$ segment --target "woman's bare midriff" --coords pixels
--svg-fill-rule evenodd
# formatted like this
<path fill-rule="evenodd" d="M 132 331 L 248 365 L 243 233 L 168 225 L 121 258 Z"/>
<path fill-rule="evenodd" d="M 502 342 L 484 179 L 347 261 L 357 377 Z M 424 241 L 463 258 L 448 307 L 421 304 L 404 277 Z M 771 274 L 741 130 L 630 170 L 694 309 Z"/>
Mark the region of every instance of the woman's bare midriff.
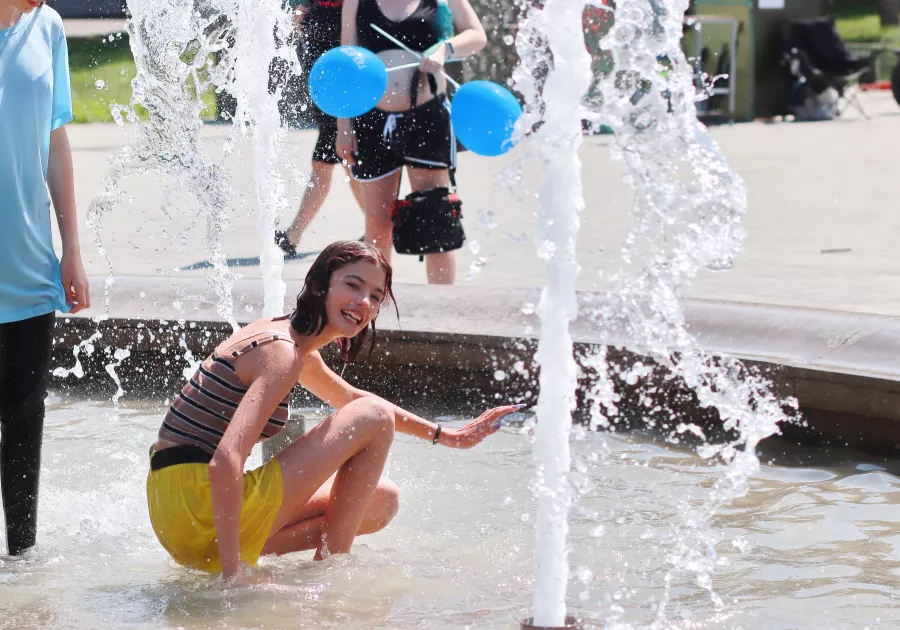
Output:
<path fill-rule="evenodd" d="M 389 72 L 387 89 L 383 97 L 376 106 L 379 109 L 392 112 L 404 111 L 411 108 L 411 83 L 416 67 Z M 378 53 L 379 58 L 383 61 L 388 69 L 416 62 L 418 58 L 405 50 L 393 49 Z M 421 75 L 419 80 L 417 106 L 429 101 L 435 97 L 428 84 L 427 75 Z M 437 80 L 438 94 L 446 91 L 446 80 L 443 75 L 435 76 Z"/>

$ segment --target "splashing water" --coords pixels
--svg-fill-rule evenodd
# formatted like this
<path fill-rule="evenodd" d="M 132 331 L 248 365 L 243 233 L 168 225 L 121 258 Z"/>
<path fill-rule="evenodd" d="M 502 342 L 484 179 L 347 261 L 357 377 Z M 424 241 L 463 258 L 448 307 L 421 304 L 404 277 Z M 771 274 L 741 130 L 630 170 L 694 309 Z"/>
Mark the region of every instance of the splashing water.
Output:
<path fill-rule="evenodd" d="M 102 337 L 101 332 L 97 331 L 89 337 L 82 340 L 73 347 L 73 354 L 75 361 L 75 365 L 71 368 L 57 367 L 52 371 L 53 376 L 60 378 L 67 378 L 70 374 L 80 379 L 84 376 L 84 370 L 80 358 L 82 351 L 87 356 L 91 356 L 94 351 L 94 343 Z"/>
<path fill-rule="evenodd" d="M 130 105 L 113 105 L 113 117 L 126 131 L 128 141 L 113 160 L 111 171 L 88 210 L 88 223 L 109 270 L 106 295 L 107 313 L 114 266 L 102 244 L 102 218 L 123 200 L 122 182 L 127 176 L 154 173 L 168 177 L 178 189 L 188 192 L 206 218 L 206 238 L 213 269 L 213 283 L 217 298 L 217 313 L 237 330 L 232 293 L 233 280 L 221 242 L 229 223 L 229 206 L 234 195 L 224 163 L 234 146 L 235 136 L 253 135 L 256 188 L 263 248 L 261 260 L 265 292 L 265 314 L 281 314 L 285 289 L 280 277 L 283 259 L 272 237 L 278 212 L 285 208 L 282 186 L 275 169 L 279 139 L 278 90 L 268 89 L 269 64 L 276 55 L 295 64 L 297 60 L 276 43 L 276 36 L 285 43 L 291 26 L 278 1 L 213 0 L 201 6 L 172 0 L 128 0 L 127 31 L 137 71 Z M 214 160 L 201 143 L 203 93 L 213 89 L 226 91 L 238 100 L 236 121 L 222 157 Z M 171 208 L 171 193 L 162 209 L 170 216 L 184 214 Z"/>
<path fill-rule="evenodd" d="M 168 178 L 175 186 L 164 190 L 162 211 L 171 221 L 185 214 L 185 207 L 176 207 L 175 190 L 184 190 L 194 199 L 206 221 L 206 239 L 212 265 L 217 314 L 238 330 L 232 293 L 233 280 L 223 248 L 223 238 L 229 223 L 230 203 L 234 195 L 224 163 L 238 138 L 252 135 L 256 195 L 259 208 L 258 230 L 262 239 L 261 265 L 265 298 L 263 316 L 281 315 L 286 287 L 280 277 L 284 260 L 272 237 L 279 213 L 286 208 L 283 187 L 276 168 L 281 136 L 280 119 L 277 104 L 281 92 L 268 84 L 270 64 L 277 56 L 285 61 L 286 70 L 298 70 L 295 54 L 283 48 L 293 27 L 278 1 L 214 0 L 201 6 L 177 1 L 129 0 L 126 26 L 136 67 L 132 98 L 128 106 L 112 105 L 113 118 L 125 130 L 128 141 L 115 157 L 110 172 L 88 210 L 88 224 L 92 228 L 98 250 L 106 262 L 105 309 L 97 321 L 109 319 L 111 286 L 115 283 L 113 262 L 103 245 L 102 221 L 125 197 L 122 187 L 127 176 L 154 174 Z M 237 99 L 236 123 L 219 159 L 211 158 L 201 139 L 204 91 L 225 90 Z M 72 369 L 56 368 L 55 376 L 83 375 L 79 352 L 92 352 L 93 344 L 102 335 L 99 331 L 74 347 L 76 364 Z M 113 402 L 116 413 L 123 390 L 115 369 L 128 357 L 128 349 L 117 349 L 106 369 L 116 386 Z M 180 250 L 187 248 L 189 227 L 178 236 Z M 185 346 L 185 359 L 192 371 L 198 363 Z M 172 304 L 180 311 L 180 299 Z"/>
<path fill-rule="evenodd" d="M 679 46 L 687 0 L 621 0 L 617 5 L 614 25 L 602 44 L 613 56 L 616 71 L 600 79 L 594 114 L 614 130 L 613 156 L 624 164 L 626 182 L 636 190 L 630 212 L 633 224 L 623 247 L 624 268 L 610 282 L 610 301 L 594 313 L 599 330 L 626 329 L 631 350 L 649 357 L 692 390 L 703 407 L 717 409 L 723 430 L 737 435 L 734 439 L 699 447 L 702 458 L 719 458 L 728 465 L 699 508 L 685 505 L 683 527 L 672 534 L 671 571 L 666 577 L 667 586 L 674 575 L 683 571 L 695 575 L 697 583 L 708 590 L 717 608 L 723 604 L 712 588 L 711 574 L 716 565 L 715 540 L 709 521 L 720 507 L 747 491 L 747 477 L 759 467 L 755 452 L 760 440 L 778 431 L 778 423 L 787 420 L 785 409 L 797 408 L 795 400 L 780 400 L 772 394 L 770 381 L 733 358 L 708 356 L 687 331 L 680 300 L 701 268 L 716 271 L 730 268 L 745 236 L 741 221 L 747 206 L 747 190 L 741 178 L 732 171 L 696 115 L 692 71 Z M 674 422 L 668 440 L 677 443 L 685 432 L 704 435 L 693 423 Z M 609 400 L 609 387 L 601 382 L 594 412 L 601 418 Z M 666 600 L 658 608 L 659 621 L 664 620 Z"/>
<path fill-rule="evenodd" d="M 729 270 L 745 236 L 740 222 L 746 209 L 746 189 L 740 177 L 732 171 L 696 115 L 692 71 L 681 50 L 682 23 L 688 0 L 617 0 L 614 24 L 601 45 L 613 58 L 615 70 L 598 78 L 589 98 L 584 99 L 585 50 L 581 20 L 583 4 L 548 0 L 543 8 L 527 5 L 516 42 L 521 61 L 513 77 L 527 104 L 519 132 L 543 125 L 534 136 L 545 167 L 538 241 L 539 254 L 548 262 L 548 281 L 541 303 L 541 395 L 535 441 L 538 470 L 537 570 L 533 606 L 536 625 L 563 626 L 567 565 L 565 549 L 566 516 L 574 492 L 564 487 L 569 463 L 568 440 L 575 374 L 568 324 L 575 317 L 574 282 L 578 269 L 574 256 L 578 209 L 581 203 L 580 164 L 577 158 L 581 120 L 610 127 L 615 134 L 610 151 L 624 165 L 624 179 L 635 191 L 630 213 L 633 224 L 622 249 L 623 266 L 612 278 L 609 297 L 595 307 L 591 316 L 600 331 L 625 330 L 630 350 L 647 357 L 693 391 L 702 407 L 717 409 L 723 430 L 738 437 L 698 448 L 702 458 L 719 458 L 727 467 L 699 507 L 683 502 L 683 522 L 669 537 L 664 600 L 657 605 L 657 623 L 664 624 L 670 588 L 677 574 L 690 573 L 719 609 L 723 604 L 713 589 L 711 575 L 716 565 L 715 536 L 709 523 L 718 508 L 747 491 L 747 477 L 759 467 L 754 450 L 761 439 L 774 433 L 796 401 L 776 399 L 767 379 L 732 358 L 707 356 L 687 331 L 680 301 L 700 269 Z M 585 358 L 583 366 L 598 376 L 586 397 L 591 406 L 592 426 L 614 427 L 618 419 L 617 395 L 604 348 Z M 706 439 L 702 429 L 689 421 L 676 421 L 672 413 L 669 440 L 676 444 L 688 433 Z M 655 369 L 638 364 L 621 377 L 629 387 L 648 377 Z"/>
<path fill-rule="evenodd" d="M 113 356 L 113 361 L 105 366 L 106 371 L 117 386 L 117 391 L 113 394 L 112 399 L 114 410 L 114 414 L 117 418 L 119 414 L 119 401 L 125 392 L 122 387 L 121 382 L 116 370 L 125 360 L 131 356 L 130 347 L 122 349 L 116 349 L 112 352 Z"/>
<path fill-rule="evenodd" d="M 182 356 L 188 365 L 182 370 L 182 374 L 186 382 L 196 373 L 203 361 L 202 358 L 196 358 L 190 349 L 187 345 L 186 340 L 187 332 L 183 330 L 179 338 L 179 345 L 184 351 Z"/>
<path fill-rule="evenodd" d="M 114 119 L 126 130 L 128 141 L 114 158 L 110 173 L 88 211 L 88 223 L 94 232 L 98 248 L 106 260 L 110 279 L 113 275 L 113 265 L 102 245 L 102 219 L 123 199 L 122 182 L 127 176 L 155 172 L 169 177 L 178 186 L 191 194 L 207 217 L 207 241 L 214 270 L 214 284 L 218 299 L 217 313 L 236 329 L 231 292 L 233 281 L 222 250 L 222 236 L 228 224 L 228 205 L 231 194 L 223 167 L 206 153 L 200 139 L 203 105 L 199 95 L 212 85 L 224 84 L 227 65 L 229 21 L 226 12 L 209 7 L 203 12 L 196 11 L 192 3 L 159 2 L 151 0 L 129 0 L 127 4 L 130 16 L 126 24 L 130 45 L 136 66 L 136 77 L 132 82 L 133 93 L 130 105 L 113 105 Z M 147 122 L 140 121 L 138 113 L 146 111 Z M 109 310 L 109 280 L 106 295 L 106 309 Z M 215 58 L 221 59 L 217 65 L 210 62 Z"/>

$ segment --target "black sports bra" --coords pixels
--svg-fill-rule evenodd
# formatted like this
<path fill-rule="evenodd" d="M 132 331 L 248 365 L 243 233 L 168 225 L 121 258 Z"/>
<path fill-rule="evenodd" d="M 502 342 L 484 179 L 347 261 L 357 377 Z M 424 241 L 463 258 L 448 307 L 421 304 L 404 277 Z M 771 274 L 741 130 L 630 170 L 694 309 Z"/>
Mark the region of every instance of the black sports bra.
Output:
<path fill-rule="evenodd" d="M 437 19 L 438 13 L 437 0 L 420 0 L 419 5 L 411 15 L 400 21 L 392 21 L 383 14 L 377 0 L 360 0 L 358 7 L 356 28 L 358 45 L 377 53 L 387 50 L 400 49 L 397 45 L 371 28 L 370 24 L 374 24 L 397 39 L 416 52 L 422 52 L 441 41 L 441 30 Z"/>

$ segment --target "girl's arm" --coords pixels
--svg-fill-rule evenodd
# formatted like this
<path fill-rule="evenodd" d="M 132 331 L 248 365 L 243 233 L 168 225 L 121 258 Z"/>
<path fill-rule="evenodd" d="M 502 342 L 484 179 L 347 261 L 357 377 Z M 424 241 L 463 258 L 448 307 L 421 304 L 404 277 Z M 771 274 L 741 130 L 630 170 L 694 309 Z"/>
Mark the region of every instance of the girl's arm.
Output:
<path fill-rule="evenodd" d="M 437 435 L 438 424 L 422 418 L 386 401 L 393 408 L 396 431 L 433 442 L 438 435 L 437 443 L 454 448 L 471 448 L 499 429 L 498 421 L 505 415 L 522 407 L 520 406 L 505 406 L 489 410 L 465 426 L 457 429 L 450 428 L 444 429 Z M 381 398 L 373 394 L 351 386 L 325 364 L 317 351 L 307 358 L 299 381 L 309 392 L 339 410 L 351 402 L 363 397 Z"/>
<path fill-rule="evenodd" d="M 455 50 L 451 57 L 458 58 L 463 58 L 481 51 L 485 46 L 487 42 L 486 34 L 478 17 L 468 0 L 449 0 L 449 5 L 453 15 L 454 26 L 458 34 L 448 40 Z"/>
<path fill-rule="evenodd" d="M 478 17 L 467 0 L 449 0 L 449 5 L 453 15 L 454 26 L 457 34 L 449 39 L 433 46 L 426 51 L 420 64 L 421 72 L 436 74 L 442 71 L 447 60 L 454 58 L 463 58 L 478 52 L 483 49 L 487 41 L 486 35 Z"/>
<path fill-rule="evenodd" d="M 357 45 L 358 37 L 357 39 L 356 27 L 358 7 L 358 0 L 345 0 L 342 5 L 341 16 L 342 23 L 341 26 L 341 45 Z"/>
<path fill-rule="evenodd" d="M 257 375 L 251 382 L 209 464 L 209 473 L 214 521 L 222 566 L 222 575 L 225 580 L 230 580 L 238 574 L 240 559 L 240 521 L 242 501 L 244 464 L 270 416 L 291 389 L 297 378 L 296 358 L 293 348 L 280 343 L 278 349 L 271 347 L 262 352 L 255 352 L 239 358 L 239 371 L 243 374 Z"/>
<path fill-rule="evenodd" d="M 66 128 L 63 126 L 51 131 L 50 138 L 47 183 L 56 216 L 62 243 L 62 257 L 60 263 L 60 271 L 62 284 L 65 291 L 67 304 L 71 307 L 71 313 L 76 313 L 90 306 L 89 286 L 81 258 L 75 198 L 73 161 Z"/>

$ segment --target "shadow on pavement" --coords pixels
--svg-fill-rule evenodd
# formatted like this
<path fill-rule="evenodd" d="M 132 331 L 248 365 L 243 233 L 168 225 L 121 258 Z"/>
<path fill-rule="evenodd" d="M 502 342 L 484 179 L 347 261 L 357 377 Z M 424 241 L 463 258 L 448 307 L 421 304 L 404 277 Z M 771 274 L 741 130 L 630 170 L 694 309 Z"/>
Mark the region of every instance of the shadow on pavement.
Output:
<path fill-rule="evenodd" d="M 257 257 L 239 257 L 226 259 L 226 263 L 228 267 L 243 267 L 258 266 L 261 258 Z M 211 268 L 215 267 L 210 261 L 204 260 L 186 266 L 180 267 L 178 271 L 187 271 Z M 308 252 L 298 252 L 293 255 L 284 255 L 285 262 L 300 260 L 321 253 L 318 251 L 312 251 Z"/>

